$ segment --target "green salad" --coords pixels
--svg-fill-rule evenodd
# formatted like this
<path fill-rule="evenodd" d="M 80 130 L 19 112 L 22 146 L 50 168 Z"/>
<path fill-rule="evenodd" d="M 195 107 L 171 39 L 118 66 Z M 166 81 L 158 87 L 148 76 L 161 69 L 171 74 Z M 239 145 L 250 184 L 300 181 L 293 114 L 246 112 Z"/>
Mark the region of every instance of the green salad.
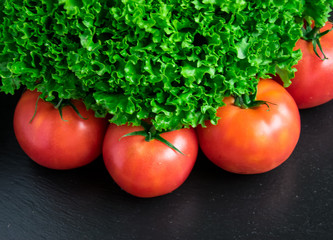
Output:
<path fill-rule="evenodd" d="M 294 66 L 301 57 L 301 51 L 293 51 L 296 41 L 302 37 L 302 28 L 304 21 L 314 21 L 317 27 L 323 26 L 328 19 L 333 0 L 248 0 L 99 0 L 5 0 L 0 6 L 0 91 L 12 94 L 19 89 L 24 88 L 41 92 L 41 97 L 47 101 L 58 99 L 83 99 L 86 107 L 95 111 L 96 116 L 101 117 L 109 116 L 109 121 L 118 125 L 127 124 L 140 125 L 143 119 L 150 119 L 157 130 L 167 130 L 204 125 L 205 121 L 217 122 L 216 109 L 224 104 L 223 99 L 227 96 L 250 96 L 255 94 L 259 79 L 279 74 L 287 87 L 294 74 Z"/>

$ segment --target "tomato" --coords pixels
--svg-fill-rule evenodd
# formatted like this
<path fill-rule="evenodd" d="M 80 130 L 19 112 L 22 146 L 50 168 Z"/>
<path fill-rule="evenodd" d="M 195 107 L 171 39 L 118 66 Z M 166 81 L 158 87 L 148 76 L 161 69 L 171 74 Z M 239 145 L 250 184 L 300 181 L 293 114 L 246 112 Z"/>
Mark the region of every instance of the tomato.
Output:
<path fill-rule="evenodd" d="M 96 118 L 91 110 L 87 111 L 84 104 L 80 101 L 76 100 L 72 102 L 84 119 L 80 118 L 71 106 L 67 105 L 62 108 L 63 120 L 58 111 L 52 103 L 39 99 L 38 102 L 36 114 L 33 119 L 37 99 L 40 94 L 35 91 L 25 91 L 17 104 L 15 111 L 13 122 L 15 135 L 19 144 L 25 153 L 35 162 L 45 167 L 53 169 L 70 169 L 80 167 L 91 162 L 101 154 L 102 150 L 102 145 L 107 125 L 106 119 Z"/>
<path fill-rule="evenodd" d="M 303 55 L 302 58 L 295 67 L 297 71 L 291 85 L 287 88 L 288 92 L 292 95 L 300 109 L 311 108 L 325 103 L 333 99 L 333 30 L 320 38 L 321 45 L 325 54 L 328 59 L 322 60 L 316 55 L 313 49 L 313 45 L 311 41 L 306 41 L 302 39 L 298 40 L 294 50 L 301 49 Z M 321 31 L 325 31 L 332 28 L 332 23 L 327 23 Z M 318 53 L 321 54 L 319 49 L 317 46 Z"/>
<path fill-rule="evenodd" d="M 243 109 L 234 105 L 234 98 L 230 97 L 223 99 L 226 105 L 221 107 L 217 111 L 217 116 L 221 118 L 215 126 L 208 122 L 205 127 L 198 126 L 197 130 L 200 147 L 209 160 L 226 171 L 242 174 L 254 174 L 266 172 L 275 168 L 287 160 L 293 151 L 298 141 L 300 134 L 300 118 L 299 111 L 295 102 L 288 92 L 279 84 L 273 80 L 268 79 L 264 79 L 259 82 L 258 86 L 257 99 L 266 101 L 267 105 L 263 104 L 254 108 Z"/>
<path fill-rule="evenodd" d="M 116 183 L 125 191 L 135 196 L 144 198 L 161 196 L 173 191 L 183 184 L 189 175 L 196 161 L 198 150 L 198 141 L 194 129 L 183 129 L 162 133 L 160 136 L 165 139 L 179 149 L 183 154 L 176 151 L 160 141 L 156 139 L 146 141 L 144 136 L 131 136 L 121 137 L 129 133 L 137 131 L 142 131 L 144 127 L 136 127 L 127 125 L 117 126 L 111 123 L 105 135 L 103 147 L 103 156 L 106 168 Z"/>

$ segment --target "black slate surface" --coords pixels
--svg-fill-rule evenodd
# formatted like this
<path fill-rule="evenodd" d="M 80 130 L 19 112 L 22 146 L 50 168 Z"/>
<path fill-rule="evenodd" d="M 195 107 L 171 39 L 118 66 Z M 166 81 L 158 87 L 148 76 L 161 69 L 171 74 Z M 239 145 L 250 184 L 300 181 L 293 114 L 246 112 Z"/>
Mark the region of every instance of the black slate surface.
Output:
<path fill-rule="evenodd" d="M 333 102 L 314 108 L 301 111 L 302 128 L 299 142 L 293 154 L 283 165 L 272 171 L 264 174 L 247 176 L 231 174 L 216 167 L 200 154 L 192 173 L 185 183 L 175 192 L 158 198 L 142 199 L 134 197 L 120 190 L 106 171 L 101 157 L 89 165 L 76 170 L 62 171 L 50 170 L 37 165 L 23 153 L 16 141 L 12 126 L 13 113 L 19 94 L 13 96 L 0 93 L 1 114 L 0 135 L 0 240 L 27 240 L 116 239 L 235 239 L 239 240 L 248 239 L 317 239 L 333 239 L 333 194 L 332 190 L 333 174 Z"/>

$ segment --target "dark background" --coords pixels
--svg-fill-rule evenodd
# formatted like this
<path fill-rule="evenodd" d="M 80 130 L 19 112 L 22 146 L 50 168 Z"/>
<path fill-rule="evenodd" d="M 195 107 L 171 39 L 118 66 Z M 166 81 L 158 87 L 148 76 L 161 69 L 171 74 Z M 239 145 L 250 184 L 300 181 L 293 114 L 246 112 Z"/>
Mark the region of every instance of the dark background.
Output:
<path fill-rule="evenodd" d="M 148 199 L 136 198 L 122 191 L 112 180 L 105 168 L 101 157 L 89 165 L 78 169 L 66 171 L 49 170 L 38 165 L 28 158 L 20 148 L 15 138 L 12 125 L 13 114 L 19 94 L 13 96 L 0 93 L 1 116 L 0 133 L 0 240 L 81 239 L 159 239 L 300 239 L 333 239 L 333 194 L 332 190 L 333 172 L 333 153 L 332 149 L 333 125 L 333 101 L 318 107 L 301 111 L 302 128 L 299 142 L 291 157 L 282 165 L 276 169 L 267 173 L 258 175 L 237 175 L 226 172 L 210 163 L 201 153 L 191 174 L 185 183 L 173 193 L 160 197 Z"/>

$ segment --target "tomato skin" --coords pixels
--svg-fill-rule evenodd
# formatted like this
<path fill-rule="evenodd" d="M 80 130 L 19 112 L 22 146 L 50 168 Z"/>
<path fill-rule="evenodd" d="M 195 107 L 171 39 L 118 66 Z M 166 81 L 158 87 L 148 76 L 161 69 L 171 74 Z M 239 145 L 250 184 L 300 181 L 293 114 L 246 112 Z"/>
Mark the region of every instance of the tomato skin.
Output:
<path fill-rule="evenodd" d="M 14 130 L 18 143 L 26 154 L 35 162 L 45 167 L 53 169 L 71 169 L 83 166 L 91 162 L 101 154 L 102 150 L 102 144 L 107 125 L 107 120 L 102 118 L 96 118 L 91 110 L 87 111 L 84 105 L 81 101 L 76 100 L 72 102 L 76 107 L 81 115 L 87 119 L 85 120 L 79 117 L 72 107 L 68 106 L 62 107 L 63 121 L 58 110 L 54 107 L 52 103 L 39 99 L 38 102 L 36 115 L 30 123 L 35 111 L 36 102 L 39 95 L 36 91 L 25 91 L 19 101 L 16 107 L 13 120 Z"/>
<path fill-rule="evenodd" d="M 292 95 L 300 109 L 310 108 L 321 105 L 333 99 L 333 30 L 320 38 L 320 42 L 327 59 L 322 60 L 314 53 L 312 42 L 306 41 L 302 39 L 298 40 L 294 50 L 301 49 L 303 55 L 302 58 L 295 67 L 297 70 L 291 84 L 286 90 Z M 331 29 L 333 25 L 331 23 L 327 23 L 323 28 L 321 32 Z M 321 57 L 322 55 L 318 47 L 317 46 L 318 53 Z"/>
<path fill-rule="evenodd" d="M 183 184 L 189 175 L 196 161 L 198 150 L 198 141 L 194 129 L 183 129 L 162 133 L 161 136 L 179 149 L 184 155 L 180 154 L 163 143 L 155 139 L 147 142 L 143 136 L 133 136 L 121 137 L 126 134 L 137 131 L 142 131 L 143 127 L 137 127 L 125 125 L 117 126 L 111 123 L 106 133 L 103 148 L 103 156 L 106 168 L 115 182 L 125 191 L 130 194 L 139 197 L 146 198 L 164 195 L 173 191 Z"/>
<path fill-rule="evenodd" d="M 242 109 L 234 105 L 234 98 L 229 97 L 224 100 L 226 105 L 218 109 L 217 116 L 221 118 L 216 126 L 209 123 L 206 124 L 206 128 L 199 126 L 197 130 L 199 140 L 199 144 L 204 154 L 216 165 L 227 171 L 240 174 L 254 174 L 267 172 L 275 168 L 287 160 L 293 151 L 298 141 L 300 134 L 300 118 L 299 111 L 295 102 L 285 89 L 273 80 L 265 79 L 259 82 L 258 86 L 257 99 L 267 101 L 270 109 L 264 104 L 252 109 Z"/>

